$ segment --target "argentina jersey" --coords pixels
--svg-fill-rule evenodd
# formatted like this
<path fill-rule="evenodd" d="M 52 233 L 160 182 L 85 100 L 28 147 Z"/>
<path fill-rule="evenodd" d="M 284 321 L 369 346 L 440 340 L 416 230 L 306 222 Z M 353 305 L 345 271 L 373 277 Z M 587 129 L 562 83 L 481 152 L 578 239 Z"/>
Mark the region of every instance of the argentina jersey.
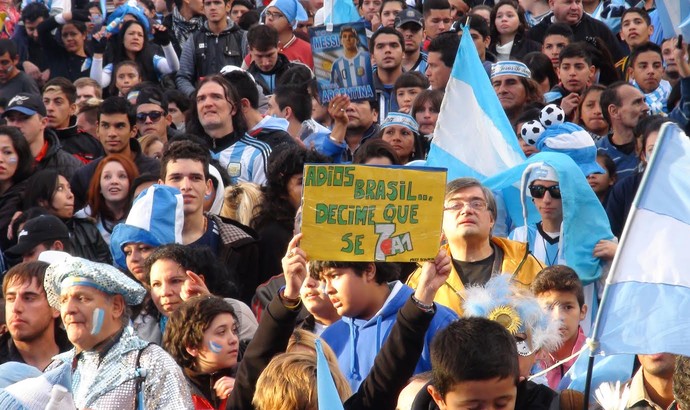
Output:
<path fill-rule="evenodd" d="M 265 185 L 266 179 L 268 156 L 270 155 L 271 150 L 269 145 L 252 137 L 245 135 L 234 144 L 219 153 L 218 154 L 218 160 L 221 166 L 225 168 L 231 179 L 232 184 L 236 184 L 239 182 L 251 182 L 260 185 Z"/>
<path fill-rule="evenodd" d="M 526 227 L 522 226 L 517 228 L 511 232 L 509 239 L 528 243 L 530 252 L 539 260 L 545 263 L 546 266 L 552 266 L 564 262 L 560 252 L 559 242 L 560 237 L 552 238 L 543 236 L 537 226 L 531 224 Z"/>
<path fill-rule="evenodd" d="M 371 80 L 368 74 L 370 64 L 370 53 L 363 51 L 351 58 L 340 57 L 334 61 L 331 71 L 331 83 L 337 85 L 341 88 L 350 87 L 355 87 L 370 84 Z"/>

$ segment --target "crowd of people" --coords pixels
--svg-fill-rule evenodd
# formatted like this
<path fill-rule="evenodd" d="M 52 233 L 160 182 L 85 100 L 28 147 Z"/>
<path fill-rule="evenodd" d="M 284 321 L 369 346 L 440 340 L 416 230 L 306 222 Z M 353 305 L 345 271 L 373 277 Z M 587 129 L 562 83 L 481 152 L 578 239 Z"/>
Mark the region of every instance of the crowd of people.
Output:
<path fill-rule="evenodd" d="M 329 409 L 336 405 L 318 401 L 317 354 L 324 353 L 335 388 L 334 397 L 346 409 L 582 409 L 584 394 L 571 383 L 578 352 L 583 351 L 608 269 L 662 126 L 670 122 L 690 131 L 690 67 L 687 44 L 673 33 L 665 33 L 653 0 L 632 4 L 594 0 L 354 0 L 366 30 L 372 72 L 355 74 L 371 77 L 377 98 L 357 102 L 342 94 L 322 104 L 315 78 L 309 28 L 322 25 L 329 14 L 322 0 L 115 0 L 111 3 L 56 0 L 0 3 L 5 20 L 0 35 L 0 266 L 2 277 L 0 356 L 0 408 L 43 408 L 57 404 L 55 384 L 68 391 L 59 409 Z M 511 220 L 500 188 L 469 177 L 451 180 L 444 190 L 442 237 L 435 260 L 421 263 L 314 261 L 300 245 L 303 167 L 309 163 L 348 163 L 381 166 L 425 165 L 440 115 L 471 122 L 461 105 L 443 104 L 462 35 L 469 35 L 500 105 L 526 158 L 557 152 L 516 171 L 508 184 L 519 185 L 525 221 Z M 625 408 L 690 409 L 690 359 L 665 352 L 637 356 L 630 368 L 608 379 L 624 381 Z M 339 37 L 351 47 L 359 42 L 355 30 L 347 27 Z M 336 64 L 354 64 L 345 54 Z"/>

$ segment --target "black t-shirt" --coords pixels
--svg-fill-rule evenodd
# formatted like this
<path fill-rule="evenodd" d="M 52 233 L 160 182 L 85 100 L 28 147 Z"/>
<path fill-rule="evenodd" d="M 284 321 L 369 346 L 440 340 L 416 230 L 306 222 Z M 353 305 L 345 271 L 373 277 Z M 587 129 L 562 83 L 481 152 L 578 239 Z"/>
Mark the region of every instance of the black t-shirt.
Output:
<path fill-rule="evenodd" d="M 490 256 L 482 260 L 473 262 L 466 262 L 453 259 L 453 264 L 462 282 L 465 287 L 473 285 L 485 285 L 491 277 L 496 254 L 496 252 L 492 252 Z"/>
<path fill-rule="evenodd" d="M 214 253 L 218 254 L 218 250 L 220 239 L 219 229 L 214 220 L 206 217 L 208 222 L 206 231 L 200 238 L 193 242 L 188 245 L 190 246 L 197 247 L 206 246 L 210 248 Z"/>

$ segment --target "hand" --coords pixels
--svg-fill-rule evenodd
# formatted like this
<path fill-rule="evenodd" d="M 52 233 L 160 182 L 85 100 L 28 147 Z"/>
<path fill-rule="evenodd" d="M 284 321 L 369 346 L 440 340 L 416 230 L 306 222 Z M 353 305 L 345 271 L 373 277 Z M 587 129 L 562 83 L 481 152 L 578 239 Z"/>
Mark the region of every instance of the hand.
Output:
<path fill-rule="evenodd" d="M 216 381 L 213 387 L 216 394 L 221 400 L 227 398 L 230 394 L 234 388 L 235 378 L 229 377 L 230 376 L 225 376 Z"/>
<path fill-rule="evenodd" d="M 187 278 L 183 284 L 181 289 L 180 296 L 183 301 L 185 301 L 191 298 L 196 296 L 207 295 L 211 294 L 206 285 L 203 278 L 188 269 L 186 272 Z"/>
<path fill-rule="evenodd" d="M 381 25 L 381 19 L 379 14 L 377 13 L 371 18 L 372 31 L 376 31 Z"/>
<path fill-rule="evenodd" d="M 564 111 L 567 117 L 572 117 L 579 104 L 580 100 L 580 96 L 575 93 L 571 93 L 564 97 L 561 101 L 560 106 Z"/>
<path fill-rule="evenodd" d="M 300 295 L 299 291 L 307 275 L 307 254 L 297 246 L 302 237 L 302 232 L 293 237 L 288 246 L 286 255 L 282 259 L 283 272 L 285 277 L 286 285 L 283 296 L 289 299 L 297 299 Z"/>
<path fill-rule="evenodd" d="M 22 63 L 22 67 L 24 70 L 24 72 L 36 81 L 40 79 L 41 75 L 41 72 L 39 68 L 34 64 L 27 60 Z"/>
<path fill-rule="evenodd" d="M 165 26 L 160 24 L 154 24 L 153 27 L 154 42 L 162 46 L 166 46 L 166 45 L 170 44 L 171 40 L 170 34 Z"/>
<path fill-rule="evenodd" d="M 104 38 L 103 32 L 98 32 L 100 33 L 96 33 L 92 36 L 91 45 L 91 49 L 94 54 L 101 54 L 101 55 L 105 52 L 107 43 L 106 38 Z"/>
<path fill-rule="evenodd" d="M 690 77 L 690 65 L 687 59 L 687 44 L 683 42 L 680 48 L 675 47 L 673 50 L 675 60 L 678 66 L 680 76 L 683 78 Z"/>
<path fill-rule="evenodd" d="M 612 260 L 614 257 L 617 250 L 618 245 L 616 242 L 609 240 L 601 240 L 594 246 L 593 256 L 600 259 L 605 260 Z"/>
<path fill-rule="evenodd" d="M 334 120 L 334 121 L 343 123 L 346 125 L 348 122 L 348 117 L 346 111 L 350 103 L 350 98 L 346 95 L 338 95 L 329 102 L 328 109 L 329 114 Z"/>
<path fill-rule="evenodd" d="M 73 20 L 76 21 L 89 22 L 90 20 L 90 13 L 86 10 L 79 9 L 75 9 L 70 12 L 63 12 L 63 18 L 67 21 Z"/>
<path fill-rule="evenodd" d="M 447 280 L 452 270 L 451 259 L 449 255 L 444 249 L 440 249 L 433 262 L 424 262 L 421 273 L 418 285 L 415 291 L 415 297 L 421 302 L 425 304 L 429 304 L 433 303 L 434 298 L 438 290 Z"/>

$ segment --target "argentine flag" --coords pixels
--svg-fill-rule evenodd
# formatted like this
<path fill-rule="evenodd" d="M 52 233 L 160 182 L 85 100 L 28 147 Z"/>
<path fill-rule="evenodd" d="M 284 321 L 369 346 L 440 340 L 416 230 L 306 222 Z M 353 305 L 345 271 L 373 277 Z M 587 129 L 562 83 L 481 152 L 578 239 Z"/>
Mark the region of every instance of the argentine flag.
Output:
<path fill-rule="evenodd" d="M 657 12 L 661 21 L 662 29 L 665 38 L 669 38 L 683 33 L 686 40 L 690 38 L 690 3 L 686 0 L 656 0 L 655 3 Z"/>
<path fill-rule="evenodd" d="M 677 125 L 668 122 L 661 128 L 657 144 L 632 206 L 605 288 L 594 331 L 593 338 L 599 341 L 601 350 L 605 354 L 652 354 L 664 352 L 690 356 L 690 323 L 684 315 L 690 310 L 690 276 L 687 271 L 690 261 L 690 182 L 690 141 Z"/>
<path fill-rule="evenodd" d="M 512 127 L 497 97 L 479 57 L 471 36 L 467 34 L 462 36 L 461 41 L 442 104 L 427 160 L 427 166 L 448 168 L 448 181 L 461 177 L 472 177 L 482 180 L 524 162 L 525 158 Z M 469 27 L 464 25 L 463 31 L 469 34 Z"/>

